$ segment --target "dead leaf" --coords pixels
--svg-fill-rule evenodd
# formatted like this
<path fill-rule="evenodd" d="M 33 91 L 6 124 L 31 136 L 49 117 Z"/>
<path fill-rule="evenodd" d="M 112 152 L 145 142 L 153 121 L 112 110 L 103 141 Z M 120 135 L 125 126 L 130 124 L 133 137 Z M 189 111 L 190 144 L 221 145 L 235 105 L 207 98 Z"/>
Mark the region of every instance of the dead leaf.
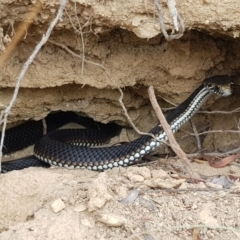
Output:
<path fill-rule="evenodd" d="M 236 160 L 240 155 L 240 153 L 237 153 L 239 154 L 229 156 L 222 159 L 218 159 L 213 157 L 205 156 L 203 157 L 207 157 L 207 160 L 210 166 L 216 168 L 221 168 Z"/>

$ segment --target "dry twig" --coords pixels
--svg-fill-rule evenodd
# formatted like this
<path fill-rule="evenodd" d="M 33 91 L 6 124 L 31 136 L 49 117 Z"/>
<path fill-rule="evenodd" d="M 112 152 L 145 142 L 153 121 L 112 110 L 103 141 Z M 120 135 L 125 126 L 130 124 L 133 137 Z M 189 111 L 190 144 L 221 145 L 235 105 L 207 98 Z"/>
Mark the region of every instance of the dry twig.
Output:
<path fill-rule="evenodd" d="M 213 152 L 205 153 L 206 155 L 214 157 L 225 157 L 230 155 L 239 153 L 240 151 L 240 147 L 234 149 L 223 153 L 219 152 Z M 191 158 L 196 158 L 204 156 L 202 155 L 204 154 L 200 152 L 198 153 L 187 154 L 188 157 Z"/>
<path fill-rule="evenodd" d="M 161 125 L 167 136 L 171 146 L 173 150 L 178 156 L 182 162 L 185 166 L 191 178 L 199 180 L 201 179 L 199 175 L 193 170 L 187 157 L 183 150 L 182 150 L 177 142 L 174 137 L 170 127 L 166 120 L 158 103 L 155 96 L 154 90 L 152 86 L 150 86 L 148 90 L 149 97 L 152 105 L 161 124 Z"/>
<path fill-rule="evenodd" d="M 235 109 L 234 109 L 230 111 L 222 111 L 218 110 L 214 111 L 199 111 L 197 112 L 203 114 L 201 113 L 211 114 L 231 114 L 240 112 L 240 107 Z"/>
<path fill-rule="evenodd" d="M 183 130 L 180 131 L 187 133 L 189 135 L 196 136 L 205 135 L 211 133 L 232 133 L 239 134 L 240 132 L 240 130 L 211 130 L 197 133 L 193 133 Z"/>
<path fill-rule="evenodd" d="M 91 26 L 90 21 L 91 23 L 91 17 L 85 22 L 83 26 L 81 24 L 79 19 L 77 15 L 76 3 L 75 1 L 74 6 L 75 16 L 78 24 L 78 28 L 74 25 L 72 20 L 66 9 L 65 11 L 67 15 L 68 16 L 72 26 L 75 31 L 76 34 L 79 35 L 80 35 L 80 37 L 82 45 L 82 59 L 81 74 L 85 82 L 86 82 L 86 80 L 84 74 L 85 56 L 85 47 L 84 34 L 86 33 L 88 33 L 83 31 L 85 27 L 90 26 Z M 85 86 L 85 83 L 84 84 Z"/>
<path fill-rule="evenodd" d="M 194 132 L 194 134 L 196 138 L 197 143 L 197 147 L 198 151 L 200 151 L 202 147 L 201 145 L 201 141 L 199 137 L 199 134 L 197 130 L 196 126 L 191 118 L 190 121 L 192 128 Z"/>

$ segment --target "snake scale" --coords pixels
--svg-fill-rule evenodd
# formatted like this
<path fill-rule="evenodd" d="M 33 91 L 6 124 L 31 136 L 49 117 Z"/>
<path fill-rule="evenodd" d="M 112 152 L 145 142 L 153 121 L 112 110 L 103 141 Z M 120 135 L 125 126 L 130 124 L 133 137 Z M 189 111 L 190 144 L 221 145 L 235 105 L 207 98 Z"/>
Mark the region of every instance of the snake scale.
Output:
<path fill-rule="evenodd" d="M 43 135 L 42 125 L 40 121 L 31 121 L 8 130 L 4 142 L 5 153 L 10 152 L 34 143 L 37 139 L 34 149 L 34 153 L 35 157 L 30 157 L 26 159 L 22 159 L 8 163 L 3 163 L 2 171 L 5 172 L 15 169 L 20 169 L 31 166 L 38 165 L 44 166 L 55 165 L 68 168 L 85 168 L 100 171 L 113 168 L 113 167 L 126 166 L 130 165 L 138 161 L 145 155 L 154 150 L 162 144 L 162 141 L 167 141 L 167 137 L 160 124 L 150 130 L 150 133 L 154 134 L 155 139 L 149 136 L 144 135 L 131 142 L 117 146 L 105 147 L 99 147 L 91 148 L 91 146 L 102 144 L 106 142 L 121 130 L 116 124 L 105 125 L 100 123 L 96 124 L 91 120 L 83 118 L 86 121 L 84 125 L 91 128 L 90 130 L 71 129 L 53 130 L 70 121 L 77 122 L 80 117 L 70 112 L 64 113 L 60 112 L 55 114 L 50 114 L 46 119 L 49 134 Z M 231 95 L 232 91 L 231 85 L 232 79 L 226 75 L 215 76 L 205 79 L 201 85 L 182 103 L 167 115 L 166 119 L 174 133 L 193 116 L 206 100 L 213 94 L 224 97 Z M 23 132 L 27 132 L 26 136 Z M 37 160 L 40 159 L 42 163 Z"/>

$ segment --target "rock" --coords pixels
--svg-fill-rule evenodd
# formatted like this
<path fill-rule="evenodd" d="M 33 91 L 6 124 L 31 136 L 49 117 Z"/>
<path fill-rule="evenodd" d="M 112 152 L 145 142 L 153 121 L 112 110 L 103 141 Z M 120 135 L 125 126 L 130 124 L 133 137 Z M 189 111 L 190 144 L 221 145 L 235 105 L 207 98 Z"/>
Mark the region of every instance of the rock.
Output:
<path fill-rule="evenodd" d="M 77 205 L 74 209 L 75 212 L 82 212 L 86 210 L 87 208 L 86 204 L 81 204 Z"/>
<path fill-rule="evenodd" d="M 114 214 L 111 213 L 107 214 L 100 214 L 97 219 L 98 221 L 103 223 L 107 225 L 107 226 L 118 227 L 119 227 L 125 224 L 127 220 L 127 219 L 121 216 Z"/>
<path fill-rule="evenodd" d="M 213 188 L 215 188 L 219 189 L 223 188 L 222 185 L 217 184 L 210 182 L 206 182 L 206 186 Z"/>
<path fill-rule="evenodd" d="M 63 199 L 58 198 L 60 199 L 56 199 L 51 205 L 51 209 L 52 209 L 54 213 L 58 213 L 59 212 L 65 208 L 65 205 L 63 201 L 61 200 Z"/>
<path fill-rule="evenodd" d="M 176 188 L 180 186 L 184 181 L 185 183 L 185 179 L 166 179 L 164 180 L 159 178 L 157 179 L 145 180 L 144 182 L 148 187 L 155 188 Z"/>
<path fill-rule="evenodd" d="M 191 208 L 192 210 L 196 210 L 198 208 L 196 204 L 193 204 Z"/>
<path fill-rule="evenodd" d="M 81 219 L 81 224 L 87 227 L 92 228 L 96 225 L 95 224 L 94 221 L 90 221 L 89 219 L 85 218 L 83 219 Z"/>
<path fill-rule="evenodd" d="M 101 208 L 105 205 L 106 202 L 112 199 L 112 196 L 110 191 L 109 190 L 108 185 L 109 183 L 107 174 L 104 171 L 102 174 L 101 172 L 88 188 L 88 195 L 89 197 L 88 208 L 90 212 Z"/>
<path fill-rule="evenodd" d="M 151 178 L 151 174 L 150 170 L 146 167 L 128 167 L 127 170 L 128 173 L 133 173 L 137 175 L 141 175 L 144 179 L 148 179 Z"/>
<path fill-rule="evenodd" d="M 166 172 L 161 169 L 157 170 L 153 170 L 152 173 L 152 178 L 159 178 L 163 179 L 170 178 L 170 177 L 167 172 Z"/>
<path fill-rule="evenodd" d="M 140 175 L 132 173 L 133 172 L 128 172 L 127 175 L 130 181 L 135 182 L 143 182 L 144 181 L 144 177 Z"/>
<path fill-rule="evenodd" d="M 211 202 L 207 203 L 203 205 L 203 209 L 199 214 L 199 218 L 202 223 L 208 225 L 218 227 L 219 225 L 218 221 L 217 219 L 213 217 L 215 208 L 216 207 L 214 203 L 209 203 Z"/>

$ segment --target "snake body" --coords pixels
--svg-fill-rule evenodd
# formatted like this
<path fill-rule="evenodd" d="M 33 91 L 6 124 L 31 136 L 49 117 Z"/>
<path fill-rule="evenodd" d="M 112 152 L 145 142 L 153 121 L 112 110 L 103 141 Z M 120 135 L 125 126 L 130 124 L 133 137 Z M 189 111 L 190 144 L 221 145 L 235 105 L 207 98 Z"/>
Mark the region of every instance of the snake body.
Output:
<path fill-rule="evenodd" d="M 107 129 L 98 130 L 96 135 L 94 130 L 89 134 L 87 130 L 82 142 L 81 138 L 82 130 L 77 129 L 57 130 L 43 136 L 36 144 L 34 148 L 34 154 L 36 158 L 51 165 L 55 165 L 68 168 L 88 168 L 86 169 L 101 171 L 106 169 L 110 169 L 114 167 L 125 166 L 131 165 L 139 160 L 145 155 L 154 150 L 162 144 L 162 141 L 167 141 L 167 136 L 160 125 L 156 125 L 150 132 L 156 137 L 154 138 L 144 135 L 131 142 L 121 145 L 109 147 L 91 148 L 88 147 L 93 140 L 93 145 L 101 143 L 109 139 L 109 135 L 113 135 L 120 129 L 111 130 L 106 134 Z M 209 97 L 213 94 L 225 97 L 231 95 L 232 91 L 231 86 L 231 78 L 228 76 L 215 76 L 210 78 L 205 79 L 201 85 L 181 104 L 171 112 L 170 112 L 166 118 L 174 134 L 184 123 L 185 123 L 189 120 Z M 103 136 L 105 132 L 106 136 Z"/>

